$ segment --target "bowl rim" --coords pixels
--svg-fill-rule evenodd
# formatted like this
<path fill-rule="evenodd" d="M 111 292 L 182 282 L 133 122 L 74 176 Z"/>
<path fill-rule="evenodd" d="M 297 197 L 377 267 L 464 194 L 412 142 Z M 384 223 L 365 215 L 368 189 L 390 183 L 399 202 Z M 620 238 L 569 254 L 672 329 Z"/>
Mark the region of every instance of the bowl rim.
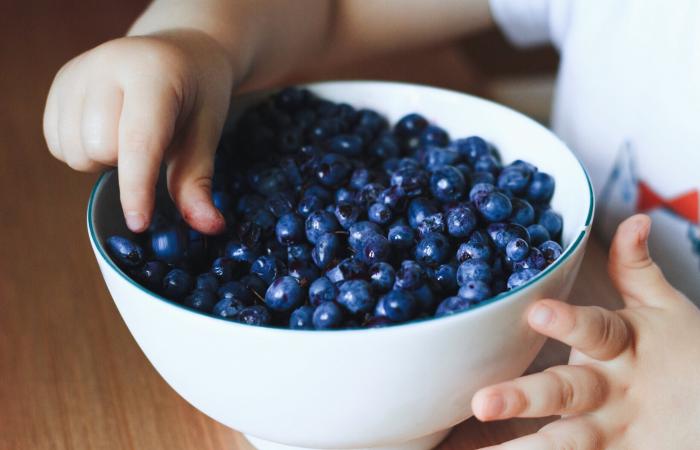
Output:
<path fill-rule="evenodd" d="M 168 305 L 205 318 L 252 330 L 266 329 L 276 333 L 311 334 L 365 334 L 369 332 L 389 332 L 389 330 L 404 330 L 410 328 L 424 327 L 428 323 L 456 320 L 476 311 L 486 309 L 496 304 L 503 304 L 508 300 L 513 301 L 517 294 L 531 287 L 551 274 L 575 253 L 582 244 L 586 233 L 590 231 L 594 215 L 596 201 L 591 180 L 587 170 L 578 156 L 557 136 L 553 132 L 525 114 L 493 101 L 459 91 L 414 83 L 376 80 L 331 80 L 319 82 L 294 85 L 298 87 L 311 89 L 331 85 L 358 84 L 380 84 L 416 88 L 426 91 L 434 91 L 467 97 L 471 100 L 481 102 L 516 115 L 533 126 L 544 130 L 560 143 L 576 160 L 585 177 L 589 195 L 589 209 L 584 223 L 575 239 L 565 249 L 561 256 L 552 264 L 522 285 L 512 290 L 505 291 L 468 309 L 447 316 L 435 317 L 428 317 L 383 327 L 318 330 L 294 329 L 284 328 L 267 325 L 263 326 L 252 326 L 212 315 L 205 312 L 189 308 L 173 300 L 169 299 L 149 290 L 130 277 L 112 259 L 97 236 L 93 220 L 95 199 L 99 190 L 109 177 L 116 172 L 116 169 L 107 170 L 100 175 L 91 191 L 87 208 L 87 225 L 90 240 L 100 256 L 106 261 L 107 265 L 123 279 L 143 293 Z M 277 88 L 244 93 L 243 96 L 274 92 L 286 86 Z"/>

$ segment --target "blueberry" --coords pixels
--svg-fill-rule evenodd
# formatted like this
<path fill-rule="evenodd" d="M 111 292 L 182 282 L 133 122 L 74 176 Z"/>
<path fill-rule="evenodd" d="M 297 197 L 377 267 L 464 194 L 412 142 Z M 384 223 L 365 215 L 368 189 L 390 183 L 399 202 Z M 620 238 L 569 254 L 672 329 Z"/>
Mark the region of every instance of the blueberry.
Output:
<path fill-rule="evenodd" d="M 452 315 L 469 309 L 474 306 L 476 302 L 468 300 L 464 298 L 457 296 L 452 296 L 454 297 L 449 297 L 442 301 L 436 310 L 435 317 L 440 317 Z"/>
<path fill-rule="evenodd" d="M 363 247 L 367 238 L 372 235 L 381 234 L 382 230 L 378 225 L 372 222 L 364 221 L 356 223 L 349 227 L 348 232 L 349 230 L 348 243 L 350 247 L 359 252 Z"/>
<path fill-rule="evenodd" d="M 424 157 L 425 159 L 425 166 L 430 171 L 434 171 L 445 166 L 449 165 L 451 166 L 456 164 L 460 160 L 460 155 L 453 148 L 443 148 L 430 146 L 430 147 L 426 148 Z"/>
<path fill-rule="evenodd" d="M 378 183 L 368 183 L 360 189 L 357 193 L 355 197 L 355 203 L 362 207 L 368 207 L 372 204 L 376 202 L 378 198 L 381 193 L 385 188 L 384 186 Z"/>
<path fill-rule="evenodd" d="M 488 143 L 482 138 L 478 136 L 472 136 L 470 137 L 456 140 L 455 145 L 458 151 L 472 165 L 481 157 L 489 154 L 490 149 Z"/>
<path fill-rule="evenodd" d="M 341 123 L 337 120 L 326 118 L 322 118 L 315 123 L 308 131 L 308 138 L 312 143 L 317 143 L 325 141 L 340 132 Z"/>
<path fill-rule="evenodd" d="M 289 329 L 313 329 L 313 319 L 314 307 L 306 305 L 308 306 L 302 306 L 293 311 L 290 316 L 289 323 Z"/>
<path fill-rule="evenodd" d="M 433 280 L 439 291 L 445 294 L 453 292 L 457 290 L 458 286 L 456 282 L 456 267 L 450 264 L 443 264 L 435 269 L 433 275 Z"/>
<path fill-rule="evenodd" d="M 245 216 L 249 215 L 252 212 L 264 207 L 264 199 L 258 195 L 252 194 L 247 194 L 240 197 L 237 202 L 236 211 L 238 215 Z"/>
<path fill-rule="evenodd" d="M 387 238 L 378 234 L 370 235 L 365 239 L 360 252 L 358 254 L 359 259 L 366 264 L 370 265 L 378 262 L 387 261 L 391 255 L 391 247 Z"/>
<path fill-rule="evenodd" d="M 526 258 L 520 261 L 513 263 L 513 271 L 520 271 L 528 269 L 532 269 L 541 270 L 545 268 L 547 264 L 545 257 L 541 251 L 537 248 L 532 247 Z"/>
<path fill-rule="evenodd" d="M 392 210 L 398 212 L 400 212 L 404 210 L 406 206 L 406 197 L 404 192 L 398 187 L 393 186 L 388 188 L 381 192 L 377 198 L 377 202 L 386 206 Z"/>
<path fill-rule="evenodd" d="M 539 244 L 538 248 L 542 253 L 546 261 L 547 265 L 551 264 L 560 257 L 563 251 L 562 247 L 556 242 L 549 240 Z"/>
<path fill-rule="evenodd" d="M 439 212 L 426 217 L 419 225 L 417 229 L 419 237 L 422 238 L 431 233 L 442 233 L 446 230 L 445 216 Z"/>
<path fill-rule="evenodd" d="M 334 302 L 324 302 L 317 306 L 314 311 L 312 319 L 313 325 L 315 329 L 319 330 L 339 328 L 343 322 L 343 312 L 340 306 Z"/>
<path fill-rule="evenodd" d="M 352 314 L 366 313 L 372 311 L 375 305 L 375 300 L 372 295 L 370 285 L 367 281 L 361 280 L 350 280 L 340 283 L 338 290 L 338 294 L 336 299 L 337 303 L 343 306 Z"/>
<path fill-rule="evenodd" d="M 562 230 L 563 225 L 563 221 L 561 215 L 550 209 L 548 209 L 541 212 L 538 221 L 538 223 L 544 227 L 552 238 L 555 238 L 559 236 Z"/>
<path fill-rule="evenodd" d="M 304 104 L 305 96 L 304 92 L 300 89 L 295 87 L 288 87 L 283 89 L 274 95 L 273 100 L 278 109 L 288 112 L 292 112 L 298 110 Z"/>
<path fill-rule="evenodd" d="M 508 289 L 514 289 L 525 284 L 528 281 L 540 273 L 539 269 L 528 268 L 517 272 L 512 273 L 508 279 L 507 284 Z"/>
<path fill-rule="evenodd" d="M 487 299 L 491 297 L 491 290 L 488 284 L 483 281 L 469 281 L 459 288 L 458 296 L 472 302 L 480 302 Z"/>
<path fill-rule="evenodd" d="M 339 230 L 339 225 L 334 215 L 326 211 L 315 211 L 308 216 L 305 223 L 305 230 L 308 241 L 315 244 L 321 235 Z"/>
<path fill-rule="evenodd" d="M 337 265 L 326 272 L 325 276 L 333 283 L 337 283 L 353 279 L 366 279 L 367 275 L 366 268 L 362 262 L 354 258 L 346 258 Z"/>
<path fill-rule="evenodd" d="M 106 245 L 109 252 L 116 260 L 120 265 L 128 267 L 136 267 L 142 264 L 144 256 L 142 248 L 127 238 L 119 236 L 111 236 L 106 241 Z"/>
<path fill-rule="evenodd" d="M 503 170 L 499 175 L 497 181 L 497 186 L 502 190 L 517 195 L 522 194 L 527 188 L 530 181 L 530 172 L 521 168 L 509 166 L 503 169 Z"/>
<path fill-rule="evenodd" d="M 355 191 L 345 188 L 341 187 L 336 190 L 335 195 L 335 203 L 339 204 L 343 204 L 347 203 L 351 204 L 354 203 Z"/>
<path fill-rule="evenodd" d="M 419 136 L 422 131 L 428 126 L 428 121 L 422 115 L 415 113 L 410 113 L 400 119 L 395 126 L 395 133 L 402 138 L 410 138 Z"/>
<path fill-rule="evenodd" d="M 310 284 L 308 295 L 311 306 L 317 306 L 324 302 L 334 301 L 337 295 L 337 290 L 334 284 L 326 277 L 319 277 Z"/>
<path fill-rule="evenodd" d="M 154 256 L 160 260 L 172 264 L 178 263 L 184 259 L 187 251 L 187 237 L 180 226 L 169 226 L 154 230 L 151 234 L 151 248 Z"/>
<path fill-rule="evenodd" d="M 395 247 L 403 249 L 407 249 L 413 246 L 415 242 L 415 233 L 413 229 L 407 225 L 397 223 L 389 227 L 388 238 L 390 243 Z"/>
<path fill-rule="evenodd" d="M 283 276 L 274 280 L 267 289 L 265 296 L 265 303 L 271 310 L 282 312 L 290 311 L 303 303 L 303 291 L 297 280 L 290 276 Z"/>
<path fill-rule="evenodd" d="M 160 261 L 149 261 L 138 269 L 135 276 L 140 283 L 151 291 L 159 292 L 162 286 L 163 279 L 168 271 L 167 265 Z"/>
<path fill-rule="evenodd" d="M 268 284 L 277 278 L 281 277 L 286 271 L 284 264 L 274 256 L 265 255 L 260 257 L 253 262 L 250 269 L 250 272 L 258 276 Z"/>
<path fill-rule="evenodd" d="M 504 194 L 497 192 L 493 192 L 486 195 L 486 196 L 481 202 L 476 205 L 483 218 L 490 222 L 499 222 L 508 218 L 512 212 L 512 205 L 510 199 Z"/>
<path fill-rule="evenodd" d="M 301 286 L 305 286 L 313 280 L 319 277 L 319 271 L 316 266 L 309 261 L 304 261 L 294 260 L 288 266 L 288 274 L 299 282 Z"/>
<path fill-rule="evenodd" d="M 305 243 L 300 243 L 302 244 L 291 245 L 287 247 L 287 262 L 296 261 L 311 261 L 312 257 L 311 253 L 312 249 L 309 245 Z"/>
<path fill-rule="evenodd" d="M 369 268 L 369 274 L 370 282 L 373 292 L 380 294 L 384 293 L 392 289 L 395 281 L 395 273 L 394 268 L 389 264 L 384 262 L 380 262 L 373 265 Z"/>
<path fill-rule="evenodd" d="M 469 281 L 481 281 L 488 284 L 492 279 L 492 270 L 488 263 L 481 259 L 469 259 L 460 264 L 457 270 L 457 283 L 460 287 L 464 285 Z"/>
<path fill-rule="evenodd" d="M 529 242 L 530 238 L 526 228 L 520 225 L 513 223 L 492 223 L 487 227 L 487 231 L 492 241 L 498 250 L 505 251 L 506 245 L 512 240 L 516 238 L 521 238 L 527 242 Z"/>
<path fill-rule="evenodd" d="M 287 246 L 293 244 L 299 244 L 304 238 L 304 220 L 299 216 L 293 213 L 289 213 L 280 217 L 277 222 L 275 228 L 275 232 L 277 240 L 280 244 Z"/>
<path fill-rule="evenodd" d="M 362 167 L 354 170 L 351 175 L 349 183 L 349 187 L 355 190 L 359 190 L 372 181 L 372 175 L 368 169 Z"/>
<path fill-rule="evenodd" d="M 195 289 L 201 289 L 208 290 L 212 292 L 216 292 L 218 290 L 219 286 L 218 280 L 214 274 L 210 272 L 205 273 L 201 274 L 196 278 L 195 285 Z"/>
<path fill-rule="evenodd" d="M 438 212 L 438 209 L 432 201 L 422 197 L 421 197 L 410 200 L 407 213 L 407 218 L 410 226 L 415 229 L 420 225 L 426 217 Z"/>
<path fill-rule="evenodd" d="M 253 303 L 255 299 L 253 294 L 245 284 L 239 281 L 230 281 L 223 284 L 215 291 L 219 299 L 228 298 L 236 299 L 245 305 L 249 305 Z"/>
<path fill-rule="evenodd" d="M 262 235 L 262 230 L 259 224 L 249 221 L 245 221 L 238 224 L 236 231 L 240 241 L 242 244 L 249 248 L 257 248 L 261 244 L 263 236 Z"/>
<path fill-rule="evenodd" d="M 306 218 L 313 212 L 324 208 L 325 202 L 319 197 L 315 195 L 305 195 L 299 202 L 297 206 L 297 211 L 301 216 Z"/>
<path fill-rule="evenodd" d="M 346 135 L 344 134 L 335 136 L 326 142 L 324 147 L 330 152 L 340 154 L 346 156 L 358 156 L 362 153 L 363 141 L 359 136 L 350 134 Z"/>
<path fill-rule="evenodd" d="M 361 212 L 359 206 L 349 203 L 342 203 L 340 202 L 336 204 L 334 212 L 335 216 L 341 227 L 347 229 L 357 222 Z"/>
<path fill-rule="evenodd" d="M 225 191 L 217 190 L 213 190 L 212 193 L 212 201 L 215 207 L 224 215 L 228 213 L 232 208 L 232 201 L 230 196 Z"/>
<path fill-rule="evenodd" d="M 550 240 L 550 235 L 546 228 L 539 224 L 533 224 L 529 226 L 528 225 L 527 230 L 530 236 L 531 244 L 534 246 L 538 246 L 544 242 Z"/>
<path fill-rule="evenodd" d="M 260 226 L 262 234 L 266 236 L 272 234 L 277 220 L 275 216 L 272 213 L 265 209 L 262 209 L 255 212 L 251 217 L 251 221 L 256 224 Z"/>
<path fill-rule="evenodd" d="M 212 312 L 213 315 L 219 317 L 232 320 L 236 317 L 236 315 L 246 306 L 238 300 L 234 298 L 223 298 L 218 301 L 214 306 Z"/>
<path fill-rule="evenodd" d="M 458 205 L 448 210 L 446 219 L 448 232 L 452 237 L 463 238 L 468 237 L 476 227 L 477 223 L 477 218 L 471 208 L 463 205 Z"/>
<path fill-rule="evenodd" d="M 387 206 L 381 203 L 373 203 L 368 210 L 368 219 L 371 221 L 381 225 L 387 224 L 392 218 L 392 213 L 391 209 Z"/>
<path fill-rule="evenodd" d="M 178 299 L 182 298 L 191 290 L 193 283 L 192 277 L 186 271 L 176 268 L 169 271 L 165 276 L 163 280 L 162 292 L 165 297 L 173 299 Z"/>
<path fill-rule="evenodd" d="M 419 306 L 413 295 L 405 291 L 399 290 L 390 290 L 387 294 L 380 298 L 376 308 L 375 315 L 382 316 L 387 318 L 393 322 L 405 322 L 414 318 L 418 312 Z"/>
<path fill-rule="evenodd" d="M 552 176 L 543 172 L 537 172 L 532 176 L 532 180 L 527 190 L 527 199 L 532 202 L 537 204 L 548 203 L 551 199 L 553 195 L 555 187 L 555 182 Z"/>
<path fill-rule="evenodd" d="M 422 145 L 435 145 L 440 147 L 444 147 L 448 145 L 450 140 L 447 132 L 443 129 L 435 125 L 429 125 L 424 128 L 420 134 L 419 139 L 419 143 Z"/>
<path fill-rule="evenodd" d="M 320 183 L 326 186 L 339 186 L 349 177 L 351 170 L 351 164 L 344 156 L 334 153 L 328 153 L 320 159 L 316 172 L 316 177 Z"/>
<path fill-rule="evenodd" d="M 391 325 L 395 322 L 393 322 L 385 316 L 373 316 L 367 319 L 363 325 L 364 328 L 383 328 Z"/>
<path fill-rule="evenodd" d="M 305 189 L 302 196 L 317 196 L 322 200 L 324 204 L 332 201 L 333 197 L 333 193 L 324 187 L 320 185 L 316 184 L 312 184 Z"/>
<path fill-rule="evenodd" d="M 284 192 L 279 192 L 274 194 L 267 199 L 265 203 L 267 210 L 276 217 L 279 218 L 285 215 L 293 212 L 294 198 L 290 193 Z"/>
<path fill-rule="evenodd" d="M 470 190 L 469 195 L 470 201 L 477 205 L 481 204 L 488 195 L 496 191 L 494 184 L 480 182 L 474 184 Z"/>
<path fill-rule="evenodd" d="M 236 273 L 237 268 L 235 262 L 229 258 L 225 257 L 221 257 L 216 259 L 212 262 L 211 271 L 216 277 L 220 283 L 224 283 L 232 279 Z"/>
<path fill-rule="evenodd" d="M 391 185 L 401 189 L 408 197 L 415 197 L 424 193 L 429 182 L 429 179 L 427 173 L 418 167 L 403 167 L 392 173 L 390 181 Z"/>
<path fill-rule="evenodd" d="M 438 232 L 427 234 L 416 246 L 415 253 L 415 257 L 418 262 L 427 266 L 435 267 L 447 261 L 450 257 L 450 243 L 446 236 Z"/>
<path fill-rule="evenodd" d="M 242 309 L 236 314 L 235 319 L 237 321 L 248 325 L 261 326 L 268 325 L 271 321 L 271 315 L 268 309 L 262 305 L 253 305 Z"/>
<path fill-rule="evenodd" d="M 524 240 L 520 238 L 515 238 L 509 242 L 506 246 L 506 256 L 511 260 L 515 262 L 523 261 L 528 254 L 530 249 L 528 243 Z"/>
<path fill-rule="evenodd" d="M 495 175 L 502 168 L 499 162 L 493 155 L 487 155 L 479 158 L 474 164 L 474 172 L 487 172 Z"/>
<path fill-rule="evenodd" d="M 375 141 L 371 143 L 368 149 L 369 154 L 382 160 L 387 160 L 387 159 L 399 156 L 399 146 L 394 136 L 388 133 L 384 133 L 377 137 Z"/>
<path fill-rule="evenodd" d="M 430 286 L 426 283 L 417 289 L 410 291 L 411 295 L 415 298 L 419 306 L 419 311 L 426 313 L 433 314 L 435 309 L 435 296 Z"/>
<path fill-rule="evenodd" d="M 264 295 L 267 288 L 267 283 L 263 279 L 258 276 L 254 274 L 247 274 L 240 278 L 240 282 L 248 289 L 250 293 L 260 300 L 262 300 Z"/>
<path fill-rule="evenodd" d="M 284 153 L 288 154 L 296 152 L 303 142 L 303 131 L 300 127 L 290 126 L 277 131 L 277 149 L 280 153 Z"/>
<path fill-rule="evenodd" d="M 233 261 L 241 263 L 251 264 L 256 258 L 260 256 L 259 248 L 250 248 L 239 242 L 235 241 L 230 241 L 227 245 L 225 249 L 225 255 Z"/>
<path fill-rule="evenodd" d="M 512 208 L 512 212 L 509 220 L 513 222 L 521 225 L 527 227 L 534 223 L 535 217 L 535 213 L 534 209 L 530 203 L 514 196 L 511 200 Z"/>
<path fill-rule="evenodd" d="M 264 196 L 268 196 L 280 191 L 284 191 L 287 187 L 288 183 L 283 171 L 276 167 L 270 167 L 254 171 L 250 180 L 251 187 Z"/>
<path fill-rule="evenodd" d="M 400 267 L 396 272 L 396 279 L 395 284 L 398 289 L 409 290 L 415 290 L 422 286 L 426 280 L 426 273 L 420 264 L 412 260 L 407 260 L 402 262 Z"/>
<path fill-rule="evenodd" d="M 328 267 L 335 259 L 338 255 L 340 250 L 340 241 L 337 235 L 333 233 L 325 233 L 319 237 L 315 246 L 312 252 L 312 258 L 317 267 L 324 269 Z"/>
<path fill-rule="evenodd" d="M 184 305 L 197 310 L 206 312 L 210 312 L 216 302 L 216 298 L 214 294 L 210 291 L 206 289 L 195 289 L 191 294 L 186 297 L 183 303 Z"/>
<path fill-rule="evenodd" d="M 447 165 L 435 170 L 432 174 L 430 180 L 430 186 L 432 194 L 438 199 L 444 202 L 453 202 L 461 199 L 466 194 L 466 182 L 461 172 L 454 166 Z"/>

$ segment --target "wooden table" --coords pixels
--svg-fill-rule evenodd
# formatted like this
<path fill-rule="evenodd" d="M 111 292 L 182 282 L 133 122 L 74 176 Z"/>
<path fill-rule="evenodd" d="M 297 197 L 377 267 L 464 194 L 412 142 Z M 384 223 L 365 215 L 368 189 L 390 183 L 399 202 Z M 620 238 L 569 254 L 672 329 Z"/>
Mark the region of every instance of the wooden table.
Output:
<path fill-rule="evenodd" d="M 85 228 L 85 205 L 95 176 L 74 173 L 48 156 L 41 132 L 41 117 L 45 96 L 54 72 L 70 57 L 109 38 L 119 35 L 142 7 L 142 1 L 53 1 L 7 2 L 0 8 L 0 58 L 0 265 L 0 449 L 137 449 L 154 450 L 247 448 L 245 441 L 235 432 L 204 416 L 179 397 L 155 372 L 129 334 L 107 292 L 90 249 Z M 473 449 L 534 431 L 547 420 L 509 421 L 487 425 L 471 420 L 458 427 L 441 448 L 450 449 Z M 615 297 L 604 274 L 605 255 L 599 243 L 592 243 L 573 297 L 576 303 L 612 304 Z M 565 360 L 563 347 L 547 347 L 538 365 Z M 454 53 L 445 49 L 434 63 L 455 67 Z M 411 78 L 398 73 L 397 77 L 430 81 L 429 75 L 411 70 Z M 434 81 L 457 88 L 454 78 Z"/>

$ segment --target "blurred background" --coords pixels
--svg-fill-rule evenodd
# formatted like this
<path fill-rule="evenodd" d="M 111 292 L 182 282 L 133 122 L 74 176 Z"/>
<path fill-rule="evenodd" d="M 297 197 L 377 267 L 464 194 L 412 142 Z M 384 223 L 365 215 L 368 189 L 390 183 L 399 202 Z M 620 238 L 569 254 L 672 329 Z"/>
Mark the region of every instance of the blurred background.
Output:
<path fill-rule="evenodd" d="M 96 175 L 76 173 L 49 156 L 42 133 L 42 116 L 45 98 L 54 74 L 67 60 L 104 41 L 121 36 L 147 3 L 143 0 L 5 0 L 0 3 L 0 243 L 0 449 L 145 448 L 220 448 L 232 438 L 233 432 L 201 415 L 176 395 L 155 373 L 131 338 L 108 295 L 92 255 L 85 230 L 85 205 Z M 493 98 L 546 122 L 557 58 L 553 50 L 514 51 L 496 31 L 441 48 L 428 48 L 408 54 L 392 55 L 320 73 L 296 73 L 289 81 L 340 78 L 388 79 L 430 84 Z M 185 422 L 193 426 L 174 429 L 172 425 Z"/>

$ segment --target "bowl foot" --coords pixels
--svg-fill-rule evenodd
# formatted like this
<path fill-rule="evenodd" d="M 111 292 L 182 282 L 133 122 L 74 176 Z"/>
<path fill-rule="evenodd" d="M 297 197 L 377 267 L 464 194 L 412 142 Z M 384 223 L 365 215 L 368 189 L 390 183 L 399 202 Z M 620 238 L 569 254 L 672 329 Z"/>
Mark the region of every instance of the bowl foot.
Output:
<path fill-rule="evenodd" d="M 360 449 L 344 449 L 347 450 L 430 450 L 434 448 L 444 440 L 452 429 L 444 430 L 406 442 L 383 446 Z M 263 440 L 249 435 L 245 435 L 246 439 L 258 450 L 313 450 L 308 448 L 291 446 L 269 441 Z"/>

